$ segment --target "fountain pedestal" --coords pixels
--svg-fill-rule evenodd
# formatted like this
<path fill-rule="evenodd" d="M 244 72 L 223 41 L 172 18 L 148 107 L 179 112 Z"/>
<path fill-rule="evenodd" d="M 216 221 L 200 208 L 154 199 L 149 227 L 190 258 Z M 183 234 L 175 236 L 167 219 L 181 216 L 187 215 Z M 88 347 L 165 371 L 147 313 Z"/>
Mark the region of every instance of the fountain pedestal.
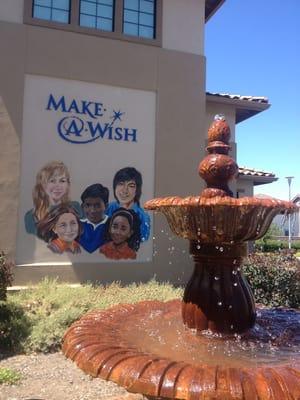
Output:
<path fill-rule="evenodd" d="M 251 328 L 255 322 L 255 308 L 254 299 L 250 288 L 241 270 L 241 265 L 243 257 L 247 255 L 247 244 L 242 244 L 224 245 L 200 244 L 196 241 L 190 241 L 190 252 L 193 256 L 195 263 L 194 271 L 192 276 L 185 289 L 182 304 L 182 317 L 185 324 L 190 328 L 198 330 L 205 330 L 209 329 L 214 332 L 233 333 L 241 333 Z"/>

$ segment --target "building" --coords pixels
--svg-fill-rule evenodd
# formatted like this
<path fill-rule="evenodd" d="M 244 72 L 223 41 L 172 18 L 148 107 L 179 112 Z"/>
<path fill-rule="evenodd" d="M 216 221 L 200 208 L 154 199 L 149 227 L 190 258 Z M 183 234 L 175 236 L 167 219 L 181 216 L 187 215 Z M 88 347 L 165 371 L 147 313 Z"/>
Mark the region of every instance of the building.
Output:
<path fill-rule="evenodd" d="M 199 161 L 204 155 L 207 128 L 213 114 L 225 112 L 233 131 L 232 146 L 235 155 L 235 124 L 269 107 L 265 101 L 205 93 L 204 24 L 224 2 L 219 0 L 122 0 L 5 0 L 0 2 L 0 47 L 2 56 L 0 66 L 0 89 L 1 173 L 0 238 L 1 248 L 16 260 L 15 283 L 20 284 L 37 281 L 47 275 L 71 282 L 120 280 L 125 282 L 146 280 L 154 276 L 161 280 L 184 281 L 190 274 L 192 264 L 188 257 L 188 243 L 172 236 L 163 216 L 151 217 L 151 227 L 136 253 L 136 259 L 118 261 L 99 254 L 99 249 L 83 250 L 76 255 L 73 242 L 58 255 L 46 246 L 58 234 L 57 225 L 49 228 L 45 237 L 40 226 L 37 233 L 38 212 L 34 202 L 37 186 L 38 179 L 45 179 L 45 165 L 58 161 L 67 167 L 60 171 L 61 188 L 50 196 L 45 182 L 40 184 L 48 200 L 47 211 L 52 211 L 61 201 L 56 200 L 64 194 L 80 214 L 81 195 L 88 186 L 99 182 L 110 190 L 109 203 L 114 202 L 115 187 L 113 181 L 119 171 L 129 167 L 139 172 L 143 178 L 141 204 L 153 197 L 171 195 L 185 196 L 199 193 L 204 187 L 196 172 Z M 134 181 L 136 194 L 140 184 Z M 78 233 L 78 223 L 73 221 Z"/>

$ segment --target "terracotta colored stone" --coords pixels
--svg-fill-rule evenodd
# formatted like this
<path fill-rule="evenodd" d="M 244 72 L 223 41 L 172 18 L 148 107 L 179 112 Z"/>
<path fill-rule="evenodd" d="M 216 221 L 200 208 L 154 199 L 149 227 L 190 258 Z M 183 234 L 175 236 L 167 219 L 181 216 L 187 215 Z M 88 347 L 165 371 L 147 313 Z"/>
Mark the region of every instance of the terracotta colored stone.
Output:
<path fill-rule="evenodd" d="M 190 250 L 195 262 L 194 272 L 185 289 L 183 301 L 172 301 L 165 303 L 155 301 L 143 302 L 133 305 L 119 305 L 105 311 L 94 311 L 84 316 L 70 327 L 64 337 L 63 352 L 87 373 L 117 382 L 129 391 L 159 398 L 195 400 L 300 400 L 300 356 L 295 355 L 299 348 L 300 312 L 288 309 L 283 317 L 278 310 L 274 315 L 267 310 L 260 311 L 258 330 L 251 329 L 255 323 L 256 313 L 253 295 L 242 273 L 242 259 L 247 254 L 245 241 L 258 239 L 265 234 L 276 214 L 297 211 L 293 203 L 270 198 L 245 197 L 238 199 L 233 198 L 227 183 L 235 177 L 239 167 L 228 155 L 229 150 L 230 130 L 225 118 L 217 118 L 208 130 L 208 156 L 199 164 L 199 172 L 208 185 L 201 195 L 182 198 L 175 196 L 150 200 L 145 205 L 145 209 L 164 212 L 173 233 L 190 241 Z M 239 356 L 231 357 L 231 352 L 241 352 L 241 358 L 254 343 L 258 343 L 254 359 L 240 360 Z M 276 362 L 271 358 L 271 365 L 267 360 L 269 344 L 279 349 Z M 211 338 L 204 336 L 208 329 L 217 334 Z M 229 354 L 223 352 L 229 345 Z M 290 347 L 286 347 L 287 336 Z"/>

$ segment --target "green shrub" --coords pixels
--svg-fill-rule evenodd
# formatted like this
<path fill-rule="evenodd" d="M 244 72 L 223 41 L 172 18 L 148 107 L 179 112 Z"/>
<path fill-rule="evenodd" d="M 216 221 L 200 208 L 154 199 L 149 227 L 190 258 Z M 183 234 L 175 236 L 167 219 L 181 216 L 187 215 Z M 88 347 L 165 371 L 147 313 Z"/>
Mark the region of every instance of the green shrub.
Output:
<path fill-rule="evenodd" d="M 105 309 L 114 305 L 122 303 L 132 303 L 144 300 L 158 300 L 165 301 L 182 296 L 182 289 L 175 289 L 172 285 L 165 283 L 159 283 L 153 280 L 145 284 L 133 284 L 123 287 L 119 283 L 115 282 L 107 286 L 84 285 L 77 287 L 70 287 L 66 285 L 60 285 L 54 280 L 46 279 L 35 288 L 9 294 L 7 304 L 12 307 L 16 307 L 23 310 L 25 319 L 21 325 L 24 333 L 25 321 L 29 324 L 26 334 L 19 338 L 19 347 L 24 351 L 29 353 L 33 351 L 42 352 L 49 352 L 58 350 L 60 348 L 63 335 L 66 330 L 71 324 L 85 313 L 93 309 Z M 18 344 L 14 342 L 16 349 Z M 11 332 L 10 328 L 5 328 Z"/>
<path fill-rule="evenodd" d="M 255 247 L 256 251 L 269 252 L 279 252 L 283 250 L 287 250 L 288 248 L 288 241 L 272 239 L 263 240 L 265 239 L 263 237 L 262 239 L 255 241 Z M 292 241 L 291 246 L 292 250 L 295 251 L 300 250 L 300 242 L 298 241 Z"/>
<path fill-rule="evenodd" d="M 0 251 L 0 301 L 5 301 L 7 297 L 7 287 L 11 285 L 13 280 L 13 275 L 12 270 L 13 264 L 7 261 L 6 256 L 4 252 Z"/>
<path fill-rule="evenodd" d="M 6 301 L 0 301 L 0 352 L 6 352 L 11 351 L 18 352 L 24 350 L 23 344 L 26 339 L 30 333 L 31 325 L 30 321 L 28 317 L 21 306 L 17 304 L 12 304 Z"/>
<path fill-rule="evenodd" d="M 265 254 L 253 253 L 244 261 L 244 272 L 253 290 L 256 302 L 266 305 L 274 307 L 280 306 L 297 308 L 300 307 L 300 271 L 299 262 L 295 257 L 290 254 Z"/>
<path fill-rule="evenodd" d="M 21 374 L 13 370 L 8 368 L 0 367 L 0 385 L 3 384 L 8 384 L 10 385 L 15 384 L 19 382 L 21 378 Z"/>

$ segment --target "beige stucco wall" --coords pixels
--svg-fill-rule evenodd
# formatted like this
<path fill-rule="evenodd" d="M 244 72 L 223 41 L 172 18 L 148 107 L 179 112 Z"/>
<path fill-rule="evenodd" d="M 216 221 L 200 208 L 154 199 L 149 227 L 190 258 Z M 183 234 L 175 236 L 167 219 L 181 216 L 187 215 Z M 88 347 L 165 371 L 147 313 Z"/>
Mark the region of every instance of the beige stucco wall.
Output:
<path fill-rule="evenodd" d="M 12 258 L 15 251 L 15 246 L 16 234 L 15 229 L 17 222 L 18 194 L 19 163 L 20 151 L 20 143 L 2 98 L 0 97 L 0 135 L 1 139 L 0 154 L 0 196 L 1 200 L 0 205 L 0 221 L 1 249 Z"/>
<path fill-rule="evenodd" d="M 254 195 L 253 185 L 253 181 L 251 179 L 247 179 L 239 178 L 237 184 L 237 190 L 239 193 L 239 197 L 252 196 Z"/>
<path fill-rule="evenodd" d="M 14 22 L 18 23 L 22 23 L 23 19 L 23 8 L 24 0 L 1 0 L 0 3 L 0 21 Z"/>
<path fill-rule="evenodd" d="M 203 30 L 205 14 L 205 0 L 163 0 L 163 39 L 162 43 L 164 48 L 197 54 L 204 54 L 204 30 Z"/>
<path fill-rule="evenodd" d="M 0 63 L 0 92 L 14 128 L 9 131 L 1 130 L 1 137 L 5 135 L 7 142 L 6 151 L 8 156 L 2 159 L 5 182 L 10 185 L 10 190 L 3 193 L 4 204 L 13 204 L 10 214 L 0 207 L 0 221 L 5 230 L 0 232 L 1 247 L 5 245 L 8 252 L 14 257 L 15 241 L 6 239 L 16 237 L 16 221 L 19 166 L 19 147 L 22 140 L 22 108 L 25 74 L 35 74 L 53 77 L 98 83 L 129 88 L 155 91 L 157 95 L 156 145 L 155 158 L 155 196 L 179 194 L 199 193 L 201 186 L 196 170 L 204 148 L 205 126 L 205 97 L 204 93 L 205 69 L 205 60 L 203 56 L 182 52 L 81 34 L 13 23 L 0 22 L 0 54 L 5 54 Z M 155 275 L 159 279 L 177 282 L 186 280 L 190 273 L 192 264 L 187 254 L 188 244 L 183 240 L 169 237 L 170 232 L 162 216 L 156 216 L 154 223 L 154 230 L 156 255 L 151 263 L 118 263 L 96 268 L 94 264 L 77 265 L 60 267 L 18 267 L 15 271 L 15 284 L 22 284 L 38 280 L 46 275 L 59 277 L 70 282 L 93 280 L 105 282 L 118 279 L 124 282 L 146 280 Z M 170 241 L 176 249 L 170 254 Z"/>

